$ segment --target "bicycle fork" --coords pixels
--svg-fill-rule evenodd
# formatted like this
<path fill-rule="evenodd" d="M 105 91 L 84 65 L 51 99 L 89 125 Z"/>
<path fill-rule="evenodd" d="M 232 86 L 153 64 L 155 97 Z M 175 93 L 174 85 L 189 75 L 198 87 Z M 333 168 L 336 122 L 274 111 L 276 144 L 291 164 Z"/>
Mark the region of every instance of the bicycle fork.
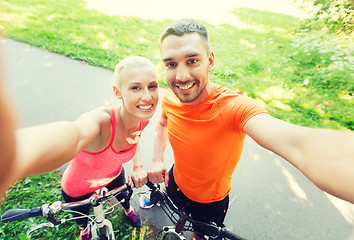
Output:
<path fill-rule="evenodd" d="M 99 230 L 100 234 L 100 239 L 103 239 L 101 238 L 102 236 L 106 237 L 107 236 L 109 240 L 115 240 L 115 236 L 114 236 L 112 224 L 109 220 L 105 218 L 104 212 L 102 204 L 98 204 L 98 205 L 93 207 L 94 215 L 96 216 L 95 223 L 97 224 L 93 224 L 92 229 L 92 235 L 93 239 L 97 239 L 97 227 Z M 105 239 L 107 238 L 102 238 Z"/>

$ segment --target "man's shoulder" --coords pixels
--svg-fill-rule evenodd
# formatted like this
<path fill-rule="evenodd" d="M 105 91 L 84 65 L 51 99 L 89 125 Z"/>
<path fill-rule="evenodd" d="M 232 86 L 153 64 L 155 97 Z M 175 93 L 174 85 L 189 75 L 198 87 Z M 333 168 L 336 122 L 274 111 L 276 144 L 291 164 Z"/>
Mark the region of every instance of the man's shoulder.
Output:
<path fill-rule="evenodd" d="M 248 107 L 255 108 L 253 107 L 259 108 L 263 108 L 260 102 L 250 97 L 246 96 L 242 90 L 236 89 L 230 89 L 222 86 L 218 86 L 217 92 L 214 97 L 216 101 L 218 107 L 223 109 L 227 109 L 231 108 L 236 109 L 250 108 Z"/>
<path fill-rule="evenodd" d="M 215 89 L 213 98 L 217 99 L 219 101 L 227 100 L 231 100 L 235 99 L 239 97 L 245 97 L 244 93 L 242 90 L 238 89 L 233 89 L 227 88 L 223 86 L 216 85 L 216 91 Z"/>

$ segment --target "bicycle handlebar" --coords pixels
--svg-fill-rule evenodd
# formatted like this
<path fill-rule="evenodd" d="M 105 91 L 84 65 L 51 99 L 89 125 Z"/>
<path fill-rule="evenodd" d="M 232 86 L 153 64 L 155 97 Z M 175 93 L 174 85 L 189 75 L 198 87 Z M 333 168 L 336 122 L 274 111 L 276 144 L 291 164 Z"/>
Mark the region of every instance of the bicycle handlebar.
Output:
<path fill-rule="evenodd" d="M 96 205 L 103 201 L 104 201 L 126 190 L 131 191 L 132 188 L 134 188 L 134 184 L 130 185 L 126 184 L 122 186 L 107 192 L 102 191 L 98 195 L 96 192 L 92 194 L 90 198 L 80 201 L 68 203 L 63 203 L 60 201 L 55 202 L 51 204 L 45 204 L 40 207 L 36 207 L 31 209 L 12 209 L 5 212 L 1 217 L 1 222 L 9 222 L 21 220 L 24 220 L 31 217 L 42 216 L 50 216 L 54 214 L 60 213 L 64 209 L 69 209 L 80 206 L 88 204 Z"/>
<path fill-rule="evenodd" d="M 222 228 L 218 226 L 195 220 L 194 220 L 190 217 L 184 211 L 180 210 L 175 206 L 170 198 L 156 186 L 150 182 L 149 181 L 146 185 L 150 188 L 151 192 L 150 197 L 150 201 L 153 205 L 159 202 L 163 202 L 167 204 L 168 207 L 182 218 L 187 221 L 195 225 L 208 229 L 212 232 L 215 237 L 219 236 L 221 237 L 225 237 L 232 240 L 245 240 L 247 239 L 241 237 Z"/>

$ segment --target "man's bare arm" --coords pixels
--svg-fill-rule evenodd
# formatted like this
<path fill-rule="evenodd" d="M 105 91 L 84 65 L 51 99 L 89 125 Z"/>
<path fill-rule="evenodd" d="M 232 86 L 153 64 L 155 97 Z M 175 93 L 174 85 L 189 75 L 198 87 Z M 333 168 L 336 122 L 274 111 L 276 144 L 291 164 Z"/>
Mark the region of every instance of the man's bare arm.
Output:
<path fill-rule="evenodd" d="M 158 183 L 165 182 L 166 187 L 169 179 L 168 176 L 168 172 L 164 164 L 164 152 L 168 141 L 168 137 L 167 120 L 161 117 L 158 123 L 157 124 L 155 131 L 154 144 L 154 153 L 152 163 L 148 171 L 148 176 L 149 180 L 153 183 Z"/>
<path fill-rule="evenodd" d="M 354 190 L 353 186 L 354 180 L 354 133 L 338 131 L 327 129 L 318 129 L 303 127 L 288 123 L 265 114 L 259 114 L 249 120 L 244 127 L 244 131 L 260 145 L 284 158 L 296 167 L 316 185 L 321 189 L 333 195 L 348 201 L 354 204 Z"/>

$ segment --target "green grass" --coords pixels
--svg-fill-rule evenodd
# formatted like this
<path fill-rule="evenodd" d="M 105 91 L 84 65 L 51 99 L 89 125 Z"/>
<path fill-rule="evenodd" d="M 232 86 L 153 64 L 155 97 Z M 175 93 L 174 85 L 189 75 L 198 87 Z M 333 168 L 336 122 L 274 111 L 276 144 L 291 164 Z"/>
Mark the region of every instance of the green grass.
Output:
<path fill-rule="evenodd" d="M 354 111 L 353 38 L 342 36 L 327 35 L 322 32 L 300 31 L 301 21 L 295 17 L 244 8 L 232 10 L 240 22 L 236 26 L 227 24 L 216 26 L 206 23 L 210 33 L 211 46 L 216 56 L 216 65 L 211 74 L 212 82 L 231 88 L 237 88 L 242 90 L 248 95 L 262 102 L 273 116 L 299 125 L 346 130 L 354 130 Z M 160 74 L 160 84 L 165 85 L 158 41 L 159 34 L 172 20 L 153 21 L 136 17 L 108 16 L 100 12 L 86 9 L 84 0 L 64 0 L 60 1 L 46 0 L 2 0 L 0 10 L 0 30 L 7 37 L 49 50 L 97 66 L 113 69 L 118 61 L 129 55 L 140 55 L 150 58 L 158 67 Z M 33 207 L 47 201 L 61 198 L 59 178 L 55 172 L 26 179 L 13 187 L 8 193 L 6 201 L 2 206 L 0 212 L 17 207 Z M 24 234 L 38 219 L 22 222 L 0 225 L 0 233 L 5 234 L 7 239 L 23 239 Z M 67 239 L 78 235 L 78 228 L 69 223 L 50 230 L 41 230 L 40 238 Z M 121 237 L 131 237 L 131 229 L 123 227 Z M 118 226 L 122 220 L 118 215 L 114 220 Z"/>

